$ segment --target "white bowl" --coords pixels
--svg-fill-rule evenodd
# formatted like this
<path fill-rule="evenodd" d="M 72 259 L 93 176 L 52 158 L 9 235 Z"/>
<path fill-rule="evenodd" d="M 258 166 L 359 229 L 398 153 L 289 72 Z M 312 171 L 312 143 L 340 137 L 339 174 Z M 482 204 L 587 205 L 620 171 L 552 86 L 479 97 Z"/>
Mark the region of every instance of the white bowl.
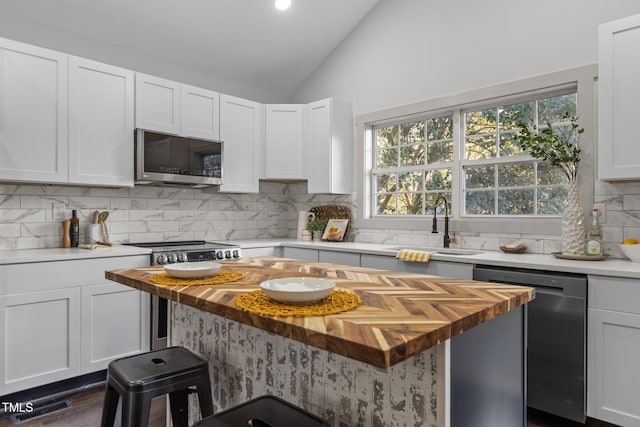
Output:
<path fill-rule="evenodd" d="M 619 244 L 619 246 L 624 255 L 628 258 L 633 262 L 640 262 L 640 244 L 630 244 L 632 245 Z"/>
<path fill-rule="evenodd" d="M 199 278 L 216 275 L 222 266 L 223 265 L 217 263 L 202 261 L 204 262 L 192 262 L 176 263 L 165 265 L 164 269 L 169 276 L 177 278 Z"/>
<path fill-rule="evenodd" d="M 323 299 L 331 293 L 335 286 L 335 282 L 329 280 L 309 277 L 291 277 L 289 278 L 283 278 L 268 280 L 261 283 L 260 286 L 268 297 L 280 302 L 293 303 L 301 304 L 302 303 L 309 303 Z"/>

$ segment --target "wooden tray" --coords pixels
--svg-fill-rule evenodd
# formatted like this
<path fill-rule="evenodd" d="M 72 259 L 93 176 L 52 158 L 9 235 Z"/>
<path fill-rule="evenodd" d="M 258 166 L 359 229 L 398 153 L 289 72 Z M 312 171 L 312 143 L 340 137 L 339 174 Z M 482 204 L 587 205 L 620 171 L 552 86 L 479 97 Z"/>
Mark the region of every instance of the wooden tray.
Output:
<path fill-rule="evenodd" d="M 316 218 L 325 220 L 334 219 L 348 219 L 349 221 L 345 230 L 342 241 L 347 241 L 349 233 L 351 222 L 351 212 L 349 208 L 345 206 L 335 205 L 323 205 L 311 208 L 309 211 L 315 214 Z"/>
<path fill-rule="evenodd" d="M 580 255 L 575 255 L 563 254 L 560 252 L 552 252 L 551 254 L 555 257 L 560 259 L 575 260 L 596 261 L 605 260 L 608 256 L 607 254 L 599 255 L 586 255 L 588 254 Z"/>
<path fill-rule="evenodd" d="M 506 253 L 517 254 L 525 253 L 527 248 L 525 246 L 517 248 L 510 248 L 506 246 L 500 246 L 500 249 L 504 252 Z"/>

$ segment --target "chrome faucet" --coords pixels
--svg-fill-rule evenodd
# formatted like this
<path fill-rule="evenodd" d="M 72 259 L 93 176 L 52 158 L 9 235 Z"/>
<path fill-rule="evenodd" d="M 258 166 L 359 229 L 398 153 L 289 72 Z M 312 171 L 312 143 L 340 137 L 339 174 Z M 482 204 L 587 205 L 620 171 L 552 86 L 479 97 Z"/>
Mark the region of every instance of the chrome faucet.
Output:
<path fill-rule="evenodd" d="M 444 225 L 444 248 L 449 248 L 450 244 L 449 227 L 449 212 L 448 203 L 445 197 L 440 194 L 436 199 L 433 207 L 434 213 L 432 229 L 432 233 L 438 234 L 436 213 L 437 211 L 437 207 L 440 200 L 444 201 L 445 210 Z"/>

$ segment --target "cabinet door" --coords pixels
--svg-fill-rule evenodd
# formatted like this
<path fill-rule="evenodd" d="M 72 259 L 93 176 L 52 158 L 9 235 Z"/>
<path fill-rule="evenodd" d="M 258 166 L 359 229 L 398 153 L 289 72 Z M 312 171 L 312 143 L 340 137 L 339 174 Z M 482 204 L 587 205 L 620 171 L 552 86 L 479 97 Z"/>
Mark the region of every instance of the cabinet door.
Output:
<path fill-rule="evenodd" d="M 319 250 L 318 261 L 324 263 L 330 263 L 340 265 L 360 266 L 361 262 L 361 255 L 358 253 L 352 253 L 348 252 L 336 251 Z"/>
<path fill-rule="evenodd" d="M 220 138 L 223 142 L 223 183 L 220 187 L 220 192 L 231 192 L 254 193 L 259 192 L 259 180 L 263 172 L 264 162 L 264 105 L 251 101 L 223 94 L 220 98 Z"/>
<path fill-rule="evenodd" d="M 352 176 L 353 172 L 352 155 L 352 149 L 353 131 L 351 105 L 330 99 L 329 98 L 305 105 L 305 170 L 308 181 L 308 193 L 323 193 L 346 194 L 352 192 Z"/>
<path fill-rule="evenodd" d="M 216 92 L 204 89 L 182 84 L 181 89 L 181 135 L 191 137 L 212 140 L 220 140 L 220 115 L 219 111 L 220 105 L 220 94 Z"/>
<path fill-rule="evenodd" d="M 136 73 L 135 99 L 136 123 L 136 127 L 144 129 L 178 135 L 181 131 L 180 110 L 180 85 L 179 83 L 140 73 Z"/>
<path fill-rule="evenodd" d="M 598 140 L 599 180 L 640 179 L 640 146 L 637 142 L 637 131 L 635 124 L 640 113 L 640 77 L 640 57 L 638 53 L 640 46 L 640 14 L 631 17 L 601 25 L 599 29 L 599 58 L 598 99 L 599 107 Z"/>
<path fill-rule="evenodd" d="M 473 264 L 462 263 L 443 261 L 436 261 L 432 260 L 427 263 L 403 261 L 390 256 L 361 254 L 361 267 L 375 268 L 393 271 L 420 274 L 432 275 L 450 279 L 472 279 L 473 275 Z"/>
<path fill-rule="evenodd" d="M 68 181 L 68 55 L 4 39 L 0 40 L 0 180 L 64 183 Z"/>
<path fill-rule="evenodd" d="M 119 284 L 109 283 L 105 284 L 82 287 L 82 294 L 81 333 L 82 339 L 81 356 L 82 372 L 87 373 L 106 368 L 109 362 L 118 358 L 143 352 L 149 350 L 149 294 Z"/>
<path fill-rule="evenodd" d="M 588 400 L 588 413 L 590 417 L 628 427 L 640 427 L 640 406 L 637 401 L 640 394 L 640 370 L 637 365 L 640 358 L 640 315 L 590 308 L 588 312 L 588 388 L 587 392 Z"/>
<path fill-rule="evenodd" d="M 133 186 L 134 114 L 134 72 L 73 56 L 69 60 L 69 94 L 69 182 L 76 184 L 119 186 Z"/>
<path fill-rule="evenodd" d="M 265 158 L 265 177 L 269 179 L 302 179 L 307 178 L 303 172 L 304 113 L 304 106 L 295 104 L 266 105 Z"/>
<path fill-rule="evenodd" d="M 65 289 L 0 296 L 0 315 L 4 321 L 0 331 L 0 395 L 46 384 L 81 374 L 80 359 L 80 288 Z"/>
<path fill-rule="evenodd" d="M 308 261 L 318 262 L 319 257 L 318 250 L 312 249 L 302 248 L 284 247 L 282 256 L 285 258 Z"/>

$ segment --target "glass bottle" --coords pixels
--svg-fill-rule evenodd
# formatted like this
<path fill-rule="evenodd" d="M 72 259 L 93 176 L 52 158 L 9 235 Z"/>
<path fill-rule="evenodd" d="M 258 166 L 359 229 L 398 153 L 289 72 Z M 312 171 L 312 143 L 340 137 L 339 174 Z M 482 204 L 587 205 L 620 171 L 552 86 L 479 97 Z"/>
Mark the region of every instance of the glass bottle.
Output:
<path fill-rule="evenodd" d="M 77 216 L 77 210 L 72 210 L 72 217 L 70 221 L 70 228 L 69 232 L 70 236 L 70 243 L 71 247 L 78 247 L 79 243 L 79 219 Z"/>
<path fill-rule="evenodd" d="M 586 247 L 586 253 L 589 255 L 603 255 L 603 246 L 600 232 L 599 219 L 599 214 L 597 209 L 592 210 L 592 223 L 587 240 Z"/>

